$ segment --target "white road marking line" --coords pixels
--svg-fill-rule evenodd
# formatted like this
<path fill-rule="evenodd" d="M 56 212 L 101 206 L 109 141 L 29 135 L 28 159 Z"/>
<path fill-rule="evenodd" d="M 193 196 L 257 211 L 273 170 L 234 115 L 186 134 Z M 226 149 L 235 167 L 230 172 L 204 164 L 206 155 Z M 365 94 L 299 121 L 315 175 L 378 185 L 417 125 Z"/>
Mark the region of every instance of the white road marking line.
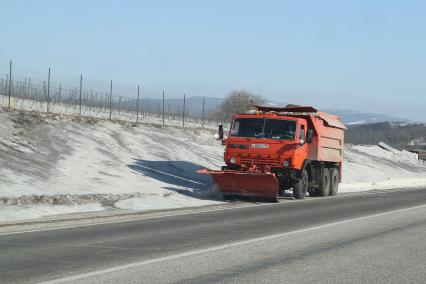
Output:
<path fill-rule="evenodd" d="M 269 203 L 267 204 L 254 204 L 244 205 L 226 208 L 212 209 L 196 211 L 168 214 L 154 216 L 135 218 L 120 220 L 102 222 L 98 222 L 89 224 L 84 224 L 65 226 L 50 228 L 39 229 L 20 231 L 14 232 L 0 233 L 0 236 L 9 235 L 29 233 L 56 230 L 75 228 L 83 227 L 87 227 L 100 225 L 120 223 L 124 223 L 129 222 L 143 220 L 156 219 L 170 217 L 187 215 L 194 214 L 205 213 L 219 211 L 230 210 L 260 206 L 267 206 L 276 205 L 280 203 Z M 111 217 L 117 217 L 116 215 Z M 74 219 L 70 221 L 75 221 Z"/>
<path fill-rule="evenodd" d="M 132 268 L 144 266 L 170 260 L 217 251 L 234 247 L 252 244 L 257 242 L 266 241 L 278 238 L 286 237 L 290 235 L 298 234 L 327 228 L 340 225 L 379 217 L 408 211 L 422 208 L 426 208 L 426 204 L 417 206 L 380 213 L 366 216 L 349 219 L 311 227 L 288 232 L 275 234 L 267 236 L 254 238 L 250 239 L 212 247 L 204 249 L 196 250 L 147 260 L 132 263 L 94 271 L 56 279 L 44 282 L 40 282 L 45 284 L 58 283 L 63 283 L 65 282 L 79 280 L 104 274 Z"/>
<path fill-rule="evenodd" d="M 178 216 L 193 214 L 205 213 L 219 211 L 230 210 L 234 210 L 243 208 L 247 208 L 259 206 L 275 206 L 285 203 L 283 202 L 276 203 L 256 203 L 226 208 L 212 209 L 195 211 L 154 216 L 135 218 L 120 220 L 102 222 L 98 222 L 87 224 L 83 224 L 57 227 L 49 228 L 28 230 L 4 233 L 0 233 L 0 236 L 19 234 L 38 232 L 66 229 L 95 226 L 100 225 L 123 223 L 135 221 L 164 218 Z M 373 195 L 378 195 L 387 193 L 389 192 L 385 189 L 371 192 L 371 190 L 358 192 L 347 193 L 343 193 L 342 195 L 323 197 L 319 198 L 315 197 L 302 200 L 290 200 L 293 202 L 319 201 L 327 199 L 343 198 L 352 196 Z M 280 199 L 283 201 L 291 201 L 286 199 Z M 108 216 L 111 217 L 121 217 L 119 216 Z M 411 190 L 420 189 L 418 188 L 414 188 Z M 72 221 L 80 221 L 78 220 L 69 220 Z M 186 208 L 190 210 L 192 208 Z M 65 219 L 64 222 L 68 222 Z"/>

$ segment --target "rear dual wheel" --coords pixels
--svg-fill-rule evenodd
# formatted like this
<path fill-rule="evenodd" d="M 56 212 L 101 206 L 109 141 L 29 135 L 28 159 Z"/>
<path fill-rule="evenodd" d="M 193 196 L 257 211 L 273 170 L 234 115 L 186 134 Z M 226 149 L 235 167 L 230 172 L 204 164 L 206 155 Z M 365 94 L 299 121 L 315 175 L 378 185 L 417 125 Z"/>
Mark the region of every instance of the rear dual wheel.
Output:
<path fill-rule="evenodd" d="M 318 194 L 321 196 L 332 196 L 337 195 L 338 188 L 339 182 L 339 174 L 338 169 L 334 168 L 324 168 L 319 189 L 318 190 Z"/>
<path fill-rule="evenodd" d="M 338 169 L 336 168 L 324 168 L 323 171 L 319 188 L 309 188 L 309 178 L 308 174 L 306 170 L 303 171 L 301 179 L 296 183 L 294 184 L 293 189 L 293 195 L 295 199 L 304 199 L 306 196 L 306 194 L 309 190 L 309 196 L 333 196 L 337 194 L 339 182 L 340 181 Z"/>
<path fill-rule="evenodd" d="M 317 188 L 313 187 L 309 187 L 308 192 L 310 197 L 315 197 L 319 195 L 318 190 Z"/>
<path fill-rule="evenodd" d="M 323 196 L 328 196 L 330 192 L 330 173 L 328 168 L 323 168 L 320 185 L 318 189 L 318 195 Z"/>
<path fill-rule="evenodd" d="M 330 168 L 329 170 L 330 176 L 330 190 L 329 195 L 332 196 L 337 195 L 339 182 L 340 180 L 338 169 L 334 168 Z"/>

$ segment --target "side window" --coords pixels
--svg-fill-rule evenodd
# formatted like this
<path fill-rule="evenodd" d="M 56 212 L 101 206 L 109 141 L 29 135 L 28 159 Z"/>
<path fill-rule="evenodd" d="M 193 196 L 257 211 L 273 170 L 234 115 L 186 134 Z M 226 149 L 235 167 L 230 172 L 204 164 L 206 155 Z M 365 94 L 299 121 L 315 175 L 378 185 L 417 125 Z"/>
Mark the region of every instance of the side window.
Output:
<path fill-rule="evenodd" d="M 300 140 L 305 140 L 303 141 L 307 140 L 305 138 L 305 126 L 303 125 L 302 124 L 300 128 L 300 132 L 299 136 Z"/>
<path fill-rule="evenodd" d="M 239 127 L 240 121 L 236 120 L 235 120 L 233 124 L 233 126 L 231 130 L 231 135 L 233 136 L 238 135 L 239 131 Z"/>

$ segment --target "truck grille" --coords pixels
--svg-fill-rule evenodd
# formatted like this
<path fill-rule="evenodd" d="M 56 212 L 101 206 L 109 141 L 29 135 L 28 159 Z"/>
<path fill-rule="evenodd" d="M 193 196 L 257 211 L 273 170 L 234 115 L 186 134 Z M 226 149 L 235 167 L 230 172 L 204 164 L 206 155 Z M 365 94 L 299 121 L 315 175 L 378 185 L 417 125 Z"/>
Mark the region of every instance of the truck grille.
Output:
<path fill-rule="evenodd" d="M 252 165 L 252 164 L 264 166 L 268 165 L 271 166 L 281 166 L 281 164 L 280 160 L 272 159 L 258 159 L 244 158 L 240 158 L 240 163 L 243 165 Z"/>

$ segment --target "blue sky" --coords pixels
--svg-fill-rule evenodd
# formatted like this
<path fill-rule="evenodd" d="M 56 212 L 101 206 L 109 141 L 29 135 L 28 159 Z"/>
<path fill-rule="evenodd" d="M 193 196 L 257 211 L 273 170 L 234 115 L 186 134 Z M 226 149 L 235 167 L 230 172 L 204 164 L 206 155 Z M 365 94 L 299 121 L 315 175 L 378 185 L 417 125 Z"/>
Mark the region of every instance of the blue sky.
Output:
<path fill-rule="evenodd" d="M 113 78 L 114 84 L 123 95 L 133 95 L 134 86 L 142 84 L 145 96 L 160 97 L 163 88 L 169 96 L 177 97 L 185 93 L 189 96 L 200 95 L 222 97 L 234 89 L 245 89 L 271 100 L 317 106 L 321 108 L 342 108 L 391 114 L 415 120 L 426 121 L 426 1 L 313 1 L 75 1 L 0 1 L 0 74 L 8 73 L 8 61 L 13 59 L 15 76 L 41 78 L 46 77 L 47 68 L 52 67 L 52 80 L 77 86 L 80 73 L 85 77 L 85 87 L 107 89 L 109 80 Z"/>

